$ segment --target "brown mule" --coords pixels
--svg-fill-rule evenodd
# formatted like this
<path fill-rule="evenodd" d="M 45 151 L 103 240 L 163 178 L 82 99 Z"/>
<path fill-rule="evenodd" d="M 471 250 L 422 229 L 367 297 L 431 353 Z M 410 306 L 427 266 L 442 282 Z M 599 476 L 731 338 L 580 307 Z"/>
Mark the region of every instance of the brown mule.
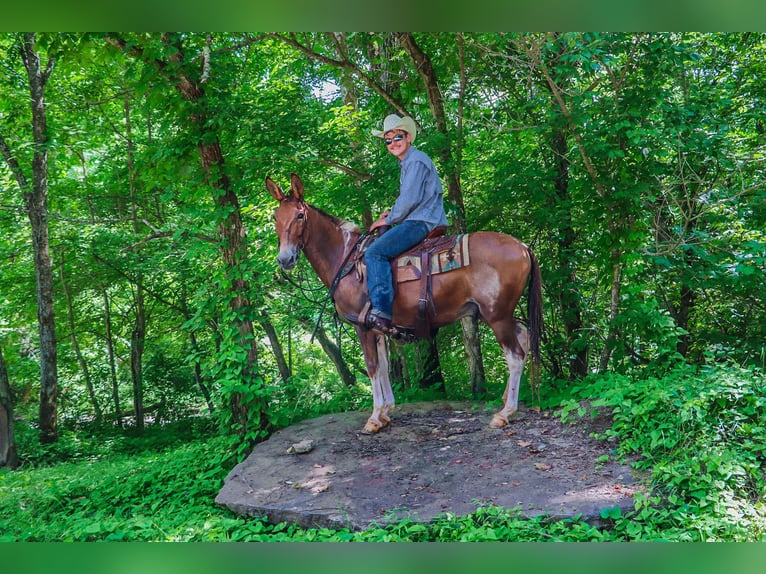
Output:
<path fill-rule="evenodd" d="M 430 324 L 435 328 L 452 323 L 466 316 L 477 316 L 490 326 L 503 350 L 509 371 L 502 409 L 493 416 L 490 425 L 496 428 L 505 426 L 518 407 L 519 383 L 527 355 L 535 364 L 539 364 L 542 323 L 542 300 L 540 270 L 535 255 L 525 244 L 508 235 L 492 232 L 477 232 L 470 235 L 470 265 L 432 277 L 433 310 Z M 291 189 L 286 193 L 270 178 L 266 177 L 266 188 L 279 203 L 275 213 L 276 230 L 279 241 L 278 263 L 283 270 L 292 270 L 302 250 L 324 285 L 332 288 L 336 309 L 340 317 L 359 317 L 367 299 L 366 285 L 352 273 L 335 281 L 361 236 L 358 226 L 341 220 L 305 202 L 303 182 L 296 174 L 291 174 Z M 388 374 L 388 351 L 386 338 L 375 333 L 362 320 L 354 324 L 364 355 L 368 374 L 372 382 L 373 411 L 363 430 L 374 433 L 387 425 L 395 402 Z M 393 307 L 394 324 L 414 331 L 420 293 L 417 282 L 399 284 Z M 528 328 L 514 318 L 514 311 L 528 283 Z"/>

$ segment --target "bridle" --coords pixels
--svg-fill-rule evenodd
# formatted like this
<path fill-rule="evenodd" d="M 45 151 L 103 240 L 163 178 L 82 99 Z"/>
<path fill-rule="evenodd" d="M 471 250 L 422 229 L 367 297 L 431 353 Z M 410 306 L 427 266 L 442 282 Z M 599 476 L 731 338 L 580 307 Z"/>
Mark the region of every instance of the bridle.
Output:
<path fill-rule="evenodd" d="M 328 303 L 330 301 L 334 302 L 334 295 L 342 279 L 349 274 L 354 265 L 351 261 L 352 257 L 357 251 L 359 246 L 367 237 L 370 233 L 364 232 L 355 242 L 344 256 L 341 264 L 330 285 L 327 298 L 322 303 L 312 335 L 310 340 L 313 341 Z M 293 226 L 297 221 L 301 223 L 300 233 L 295 244 L 298 250 L 302 252 L 305 246 L 304 235 L 308 221 L 309 213 L 309 206 L 304 200 L 299 200 L 299 206 L 291 221 L 287 224 L 284 235 L 286 239 L 290 238 L 293 232 Z M 285 271 L 281 270 L 282 277 L 295 286 L 301 291 L 304 289 L 289 277 Z M 278 236 L 278 245 L 281 245 L 281 240 Z"/>
<path fill-rule="evenodd" d="M 305 230 L 308 219 L 308 213 L 306 201 L 299 200 L 299 206 L 292 220 L 286 225 L 285 238 L 288 239 L 291 237 L 293 225 L 300 220 L 302 226 L 296 246 L 298 250 L 303 251 L 305 244 L 303 240 L 303 234 Z M 278 245 L 281 245 L 281 240 L 278 236 Z"/>

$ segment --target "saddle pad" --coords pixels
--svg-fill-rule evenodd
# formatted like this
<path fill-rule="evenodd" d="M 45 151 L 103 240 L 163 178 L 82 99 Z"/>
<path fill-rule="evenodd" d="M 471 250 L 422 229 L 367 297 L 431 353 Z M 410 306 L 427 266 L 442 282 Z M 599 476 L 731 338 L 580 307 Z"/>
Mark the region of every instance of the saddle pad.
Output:
<path fill-rule="evenodd" d="M 405 282 L 420 279 L 422 275 L 421 254 L 423 249 L 432 250 L 429 257 L 430 273 L 435 274 L 443 273 L 469 265 L 468 234 L 461 234 L 454 236 L 447 236 L 430 239 L 405 253 L 397 258 L 394 263 L 394 276 L 397 283 Z"/>

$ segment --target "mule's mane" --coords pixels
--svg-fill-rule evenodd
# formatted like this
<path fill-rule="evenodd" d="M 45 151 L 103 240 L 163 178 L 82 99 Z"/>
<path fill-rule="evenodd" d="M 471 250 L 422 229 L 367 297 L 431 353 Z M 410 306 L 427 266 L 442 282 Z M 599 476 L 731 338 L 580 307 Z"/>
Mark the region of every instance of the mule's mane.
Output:
<path fill-rule="evenodd" d="M 360 233 L 360 227 L 356 224 L 352 222 L 345 220 L 333 215 L 328 213 L 322 209 L 316 206 L 309 204 L 314 210 L 324 217 L 328 219 L 337 227 L 345 231 L 349 232 L 353 232 Z"/>

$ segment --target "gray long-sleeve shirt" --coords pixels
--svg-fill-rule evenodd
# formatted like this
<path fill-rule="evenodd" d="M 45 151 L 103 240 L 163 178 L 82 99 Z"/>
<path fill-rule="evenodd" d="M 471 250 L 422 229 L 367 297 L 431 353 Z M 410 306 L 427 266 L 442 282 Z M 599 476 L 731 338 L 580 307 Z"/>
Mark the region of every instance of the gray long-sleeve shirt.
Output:
<path fill-rule="evenodd" d="M 443 189 L 436 168 L 428 155 L 414 147 L 410 147 L 403 160 L 399 161 L 401 170 L 399 195 L 385 220 L 389 224 L 395 224 L 407 220 L 421 221 L 425 223 L 430 231 L 439 226 L 447 226 L 448 222 L 443 203 Z"/>

